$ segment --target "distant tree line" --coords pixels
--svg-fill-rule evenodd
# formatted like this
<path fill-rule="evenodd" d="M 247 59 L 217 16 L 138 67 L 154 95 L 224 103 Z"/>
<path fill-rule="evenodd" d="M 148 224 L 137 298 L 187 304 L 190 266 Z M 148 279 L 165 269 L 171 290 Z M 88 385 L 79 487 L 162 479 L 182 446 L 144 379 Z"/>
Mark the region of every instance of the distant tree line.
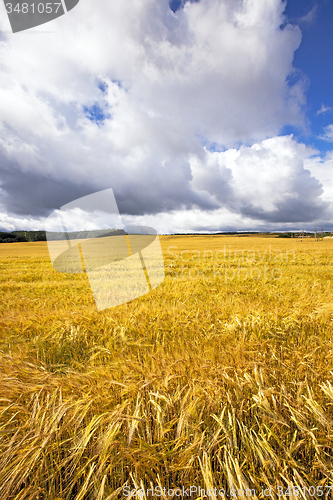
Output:
<path fill-rule="evenodd" d="M 28 242 L 46 241 L 46 231 L 13 231 L 11 232 L 0 232 L 0 243 Z M 109 230 L 102 229 L 104 230 L 81 231 L 73 232 L 69 232 L 67 235 L 69 239 L 78 239 L 95 238 L 120 235 L 126 234 L 124 230 L 108 229 Z M 48 240 L 62 240 L 66 237 L 65 233 L 55 232 L 53 233 L 48 233 Z"/>
<path fill-rule="evenodd" d="M 295 233 L 277 233 L 279 238 L 300 238 L 302 237 L 302 233 L 301 232 L 297 232 Z M 303 237 L 315 237 L 315 233 L 313 232 L 305 232 L 304 230 L 303 235 Z M 322 236 L 320 235 L 326 236 L 330 236 L 333 234 L 332 233 L 325 231 L 322 233 L 323 232 L 318 232 L 318 238 Z"/>
<path fill-rule="evenodd" d="M 13 231 L 11 232 L 0 232 L 0 243 L 26 242 L 46 241 L 46 235 L 45 231 Z"/>
<path fill-rule="evenodd" d="M 47 240 L 62 240 L 67 239 L 67 237 L 71 240 L 80 239 L 99 238 L 104 237 L 121 235 L 125 235 L 127 233 L 121 229 L 114 229 L 108 228 L 110 229 L 103 229 L 84 231 L 78 231 L 68 232 L 66 237 L 66 233 L 60 232 L 48 232 Z"/>
<path fill-rule="evenodd" d="M 281 238 L 292 238 L 293 236 L 293 234 L 291 233 L 282 233 L 278 234 L 278 237 Z"/>
<path fill-rule="evenodd" d="M 46 241 L 46 231 L 23 231 L 1 232 L 0 230 L 0 243 L 29 242 Z M 69 232 L 67 236 L 72 240 L 75 239 L 97 238 L 104 237 L 128 234 L 123 230 L 119 229 L 110 229 L 106 230 L 102 230 Z M 300 233 L 287 233 L 264 233 L 267 234 L 274 235 L 280 238 L 284 238 L 301 237 Z M 60 240 L 64 239 L 65 233 L 55 232 L 48 234 L 48 240 Z M 215 235 L 221 234 L 228 235 L 247 236 L 253 234 L 259 235 L 261 233 L 254 232 L 243 234 L 235 232 L 229 232 L 225 233 L 215 233 Z M 314 233 L 308 232 L 304 232 L 303 237 L 314 237 Z M 333 236 L 333 233 L 327 232 L 323 232 L 324 236 L 330 235 Z M 198 233 L 184 233 L 184 235 L 198 235 Z M 207 235 L 212 235 L 211 233 L 207 233 Z M 179 235 L 183 233 L 176 233 Z"/>

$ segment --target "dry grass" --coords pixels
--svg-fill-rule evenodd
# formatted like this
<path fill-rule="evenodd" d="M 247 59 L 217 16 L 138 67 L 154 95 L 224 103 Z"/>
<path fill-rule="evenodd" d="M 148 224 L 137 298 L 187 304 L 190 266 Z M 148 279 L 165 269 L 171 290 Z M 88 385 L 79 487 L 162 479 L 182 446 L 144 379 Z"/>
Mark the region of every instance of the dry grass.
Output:
<path fill-rule="evenodd" d="M 45 243 L 0 244 L 1 293 L 0 432 L 0 494 L 6 500 L 81 500 L 123 498 L 123 486 L 173 488 L 194 485 L 204 488 L 255 489 L 257 498 L 263 497 L 262 488 L 272 487 L 272 497 L 278 498 L 276 487 L 292 485 L 303 488 L 299 498 L 311 498 L 306 487 L 322 485 L 325 497 L 333 477 L 333 368 L 332 241 L 317 242 L 266 238 L 211 237 L 162 237 L 167 276 L 163 284 L 151 293 L 133 302 L 97 313 L 86 276 L 56 273 L 51 267 Z"/>

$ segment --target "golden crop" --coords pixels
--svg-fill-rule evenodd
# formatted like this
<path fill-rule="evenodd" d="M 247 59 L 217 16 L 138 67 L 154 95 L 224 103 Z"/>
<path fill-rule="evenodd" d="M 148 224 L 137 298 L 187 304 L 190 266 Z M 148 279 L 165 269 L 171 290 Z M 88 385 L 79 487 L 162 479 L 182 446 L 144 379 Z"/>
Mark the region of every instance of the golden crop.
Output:
<path fill-rule="evenodd" d="M 333 240 L 321 241 L 256 237 L 192 236 L 165 236 L 161 238 L 167 276 L 163 284 L 144 297 L 109 310 L 97 312 L 86 275 L 61 274 L 51 269 L 46 242 L 0 244 L 1 315 L 0 360 L 0 495 L 4 500 L 82 500 L 124 498 L 124 487 L 145 489 L 140 498 L 151 498 L 146 490 L 150 488 L 167 488 L 160 498 L 170 498 L 166 490 L 197 485 L 212 490 L 211 498 L 221 498 L 213 489 L 237 490 L 236 498 L 245 497 L 245 490 L 255 489 L 254 498 L 266 498 L 261 490 L 271 486 L 273 498 L 295 498 L 296 494 L 277 496 L 277 485 L 299 487 L 299 498 L 313 498 L 307 487 L 322 487 L 323 498 L 328 498 L 333 476 L 333 296 L 332 292 Z"/>

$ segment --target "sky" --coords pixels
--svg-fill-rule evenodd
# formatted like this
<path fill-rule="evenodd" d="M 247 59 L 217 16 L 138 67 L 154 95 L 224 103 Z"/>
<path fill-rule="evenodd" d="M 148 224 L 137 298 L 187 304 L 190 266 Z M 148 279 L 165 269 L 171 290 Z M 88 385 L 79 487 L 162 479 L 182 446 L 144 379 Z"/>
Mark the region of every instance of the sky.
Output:
<path fill-rule="evenodd" d="M 160 233 L 236 231 L 333 230 L 333 2 L 329 0 L 171 0 L 128 0 L 124 2 L 81 0 L 77 6 L 65 15 L 41 26 L 12 34 L 4 5 L 0 2 L 0 231 L 45 229 L 45 219 L 55 210 L 75 199 L 112 187 L 124 224 L 152 226 Z"/>

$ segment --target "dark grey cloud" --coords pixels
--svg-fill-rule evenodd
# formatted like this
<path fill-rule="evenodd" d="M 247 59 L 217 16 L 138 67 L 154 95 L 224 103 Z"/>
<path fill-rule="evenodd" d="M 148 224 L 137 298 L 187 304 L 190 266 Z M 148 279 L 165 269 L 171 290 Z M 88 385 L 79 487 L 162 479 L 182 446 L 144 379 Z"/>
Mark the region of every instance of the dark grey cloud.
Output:
<path fill-rule="evenodd" d="M 75 199 L 91 193 L 92 189 L 90 186 L 71 183 L 66 180 L 56 179 L 32 172 L 23 172 L 18 165 L 13 162 L 9 162 L 0 154 L 0 177 L 1 181 L 0 202 L 10 212 L 14 214 L 35 217 L 48 216 L 50 212 Z"/>
<path fill-rule="evenodd" d="M 9 212 L 22 216 L 43 217 L 48 216 L 51 212 L 76 199 L 109 187 L 102 183 L 93 182 L 84 184 L 35 173 L 22 171 L 19 165 L 14 162 L 10 162 L 0 155 L 0 175 L 1 181 L 0 202 Z M 174 210 L 180 207 L 187 209 L 198 207 L 204 210 L 210 210 L 219 207 L 218 203 L 206 192 L 198 192 L 192 189 L 189 182 L 191 175 L 190 167 L 187 162 L 187 179 L 181 164 L 176 175 L 168 175 L 168 164 L 165 165 L 165 171 L 161 171 L 160 178 L 144 179 L 144 183 L 137 179 L 134 186 L 131 182 L 121 190 L 120 186 L 114 190 L 118 208 L 121 214 L 140 215 L 147 213 L 155 214 L 159 212 Z M 162 182 L 164 197 L 159 196 Z"/>

